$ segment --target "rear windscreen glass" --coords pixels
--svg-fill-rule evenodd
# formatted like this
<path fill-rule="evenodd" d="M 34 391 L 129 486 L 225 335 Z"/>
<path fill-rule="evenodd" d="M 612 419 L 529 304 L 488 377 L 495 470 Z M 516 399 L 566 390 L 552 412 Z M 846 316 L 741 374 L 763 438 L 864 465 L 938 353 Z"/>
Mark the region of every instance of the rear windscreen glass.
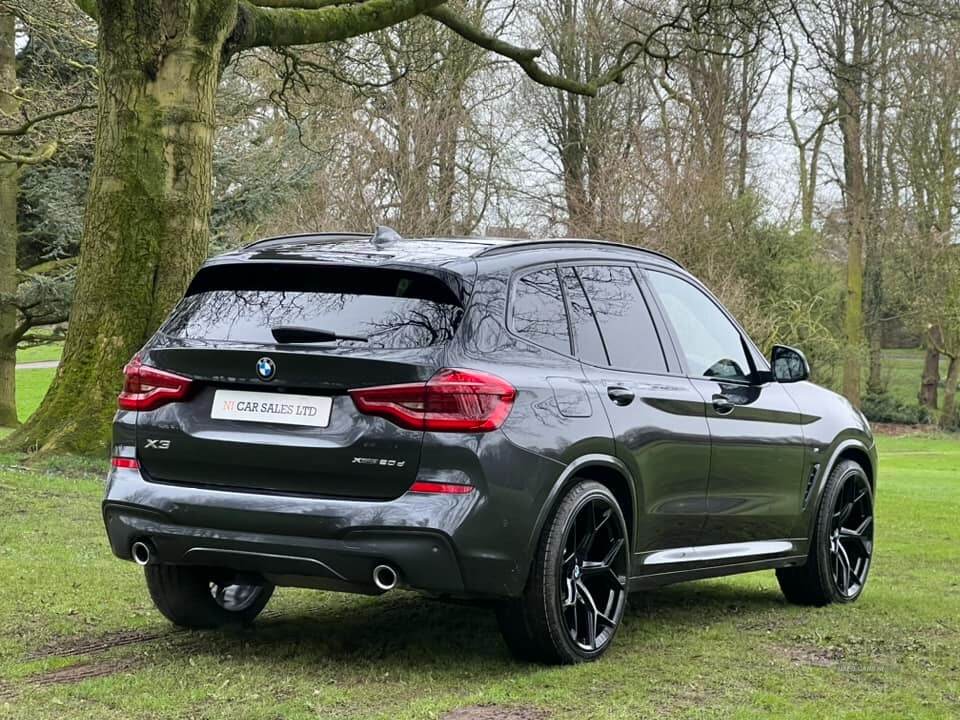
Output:
<path fill-rule="evenodd" d="M 454 292 L 440 279 L 424 274 L 370 268 L 261 266 L 239 268 L 227 266 L 210 268 L 200 273 L 161 330 L 167 336 L 185 339 L 224 341 L 272 345 L 277 342 L 271 329 L 296 327 L 356 339 L 332 339 L 310 344 L 321 347 L 415 348 L 443 344 L 453 336 L 461 318 L 462 308 Z"/>

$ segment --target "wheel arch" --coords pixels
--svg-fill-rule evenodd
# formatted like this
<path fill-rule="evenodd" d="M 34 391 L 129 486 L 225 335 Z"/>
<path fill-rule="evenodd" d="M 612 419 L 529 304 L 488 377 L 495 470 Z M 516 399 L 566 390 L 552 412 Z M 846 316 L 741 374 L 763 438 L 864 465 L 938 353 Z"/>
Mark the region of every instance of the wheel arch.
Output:
<path fill-rule="evenodd" d="M 868 481 L 872 490 L 876 490 L 875 467 L 875 463 L 870 454 L 865 448 L 858 443 L 852 443 L 841 447 L 830 465 L 829 471 L 831 472 L 836 465 L 847 459 L 855 461 L 862 467 L 867 476 Z"/>
<path fill-rule="evenodd" d="M 636 485 L 629 470 L 623 462 L 612 455 L 600 454 L 588 454 L 578 458 L 566 466 L 552 487 L 540 511 L 528 544 L 528 557 L 534 557 L 536 546 L 545 525 L 552 516 L 565 492 L 578 480 L 586 479 L 596 481 L 611 491 L 621 508 L 625 520 L 632 553 L 635 543 L 637 496 Z"/>
<path fill-rule="evenodd" d="M 811 538 L 826 485 L 830 476 L 837 465 L 845 460 L 852 460 L 858 463 L 863 469 L 866 475 L 872 492 L 876 492 L 876 455 L 875 446 L 868 447 L 858 439 L 848 438 L 837 445 L 834 449 L 820 476 L 816 491 L 816 495 L 810 505 L 811 509 L 808 520 L 807 538 Z"/>

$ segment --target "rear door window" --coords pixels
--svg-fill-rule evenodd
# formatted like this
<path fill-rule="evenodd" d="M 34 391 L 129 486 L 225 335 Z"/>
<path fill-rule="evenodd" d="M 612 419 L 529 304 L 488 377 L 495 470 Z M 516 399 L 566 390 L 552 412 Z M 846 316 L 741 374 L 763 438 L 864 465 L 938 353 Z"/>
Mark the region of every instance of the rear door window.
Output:
<path fill-rule="evenodd" d="M 367 268 L 322 267 L 313 265 L 293 268 L 288 266 L 214 267 L 201 272 L 161 330 L 167 336 L 184 339 L 272 345 L 277 344 L 272 332 L 275 327 L 298 327 L 351 337 L 311 344 L 321 348 L 335 346 L 406 349 L 441 345 L 452 338 L 461 319 L 462 307 L 455 293 L 440 279 L 425 274 Z"/>
<path fill-rule="evenodd" d="M 667 371 L 667 365 L 658 334 L 649 309 L 631 269 L 624 266 L 599 265 L 595 266 L 578 267 L 577 271 L 599 325 L 611 367 L 642 372 L 663 373 Z"/>
<path fill-rule="evenodd" d="M 546 268 L 522 275 L 515 283 L 511 315 L 512 328 L 515 333 L 537 344 L 564 354 L 571 354 L 568 322 L 556 268 Z"/>

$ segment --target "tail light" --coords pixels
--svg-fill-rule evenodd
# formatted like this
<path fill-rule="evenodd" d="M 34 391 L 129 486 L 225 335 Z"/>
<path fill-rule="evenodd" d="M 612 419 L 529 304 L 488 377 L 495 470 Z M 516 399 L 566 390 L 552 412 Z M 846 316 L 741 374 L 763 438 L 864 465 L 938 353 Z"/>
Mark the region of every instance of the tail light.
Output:
<path fill-rule="evenodd" d="M 443 369 L 438 372 L 426 383 L 403 384 L 350 390 L 349 394 L 360 412 L 385 418 L 404 428 L 443 432 L 487 432 L 499 428 L 508 416 L 517 392 L 505 379 L 472 370 Z"/>
<path fill-rule="evenodd" d="M 142 364 L 139 356 L 135 356 L 124 368 L 124 386 L 118 397 L 118 405 L 123 410 L 152 410 L 165 404 L 183 399 L 189 391 L 192 381 L 184 377 Z"/>

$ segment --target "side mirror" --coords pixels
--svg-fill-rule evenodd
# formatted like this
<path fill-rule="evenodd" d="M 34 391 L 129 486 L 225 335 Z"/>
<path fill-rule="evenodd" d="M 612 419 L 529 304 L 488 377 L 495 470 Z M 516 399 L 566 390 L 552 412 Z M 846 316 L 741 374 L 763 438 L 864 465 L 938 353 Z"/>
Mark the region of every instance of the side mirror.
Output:
<path fill-rule="evenodd" d="M 772 374 L 775 380 L 782 383 L 792 383 L 807 380 L 810 376 L 810 367 L 803 353 L 797 349 L 786 346 L 777 345 L 772 348 L 771 355 Z"/>

